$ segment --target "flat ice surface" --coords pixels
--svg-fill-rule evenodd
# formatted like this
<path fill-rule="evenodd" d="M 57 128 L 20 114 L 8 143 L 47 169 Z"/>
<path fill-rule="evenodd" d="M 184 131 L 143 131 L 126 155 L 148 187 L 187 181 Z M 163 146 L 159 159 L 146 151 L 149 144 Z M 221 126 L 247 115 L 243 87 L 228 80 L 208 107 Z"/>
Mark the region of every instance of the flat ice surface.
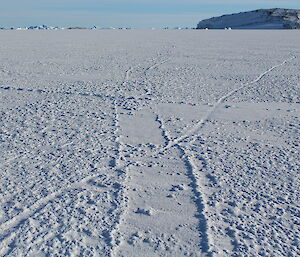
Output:
<path fill-rule="evenodd" d="M 299 162 L 300 31 L 95 31 L 0 31 L 0 256 L 242 256 L 300 256 Z"/>

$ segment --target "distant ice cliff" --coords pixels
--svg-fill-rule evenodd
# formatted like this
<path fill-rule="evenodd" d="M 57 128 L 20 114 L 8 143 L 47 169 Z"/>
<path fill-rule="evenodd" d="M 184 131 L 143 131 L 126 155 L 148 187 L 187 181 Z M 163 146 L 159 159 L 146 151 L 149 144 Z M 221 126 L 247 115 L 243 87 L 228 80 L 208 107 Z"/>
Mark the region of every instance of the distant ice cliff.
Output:
<path fill-rule="evenodd" d="M 276 8 L 272 9 L 262 9 L 246 12 L 237 13 L 228 15 L 224 15 L 219 17 L 215 17 L 208 19 L 203 20 L 198 23 L 197 29 L 223 29 L 227 28 L 240 29 L 300 29 L 300 9 L 289 9 Z"/>

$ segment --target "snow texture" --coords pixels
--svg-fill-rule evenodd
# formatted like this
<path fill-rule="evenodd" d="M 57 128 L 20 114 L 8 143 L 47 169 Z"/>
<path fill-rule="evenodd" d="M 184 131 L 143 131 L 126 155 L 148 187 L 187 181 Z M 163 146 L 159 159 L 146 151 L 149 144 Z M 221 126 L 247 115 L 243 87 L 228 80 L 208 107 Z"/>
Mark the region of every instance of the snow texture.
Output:
<path fill-rule="evenodd" d="M 228 15 L 224 15 L 219 17 L 215 17 L 208 19 L 203 20 L 198 23 L 197 28 L 200 29 L 223 29 L 227 28 L 240 29 L 300 29 L 300 10 L 294 9 L 287 9 L 276 8 L 272 9 L 262 9 L 246 12 L 237 13 Z"/>
<path fill-rule="evenodd" d="M 242 256 L 299 256 L 300 214 L 299 175 L 300 53 L 298 31 L 144 31 L 74 31 L 1 31 L 0 42 L 0 256 Z"/>

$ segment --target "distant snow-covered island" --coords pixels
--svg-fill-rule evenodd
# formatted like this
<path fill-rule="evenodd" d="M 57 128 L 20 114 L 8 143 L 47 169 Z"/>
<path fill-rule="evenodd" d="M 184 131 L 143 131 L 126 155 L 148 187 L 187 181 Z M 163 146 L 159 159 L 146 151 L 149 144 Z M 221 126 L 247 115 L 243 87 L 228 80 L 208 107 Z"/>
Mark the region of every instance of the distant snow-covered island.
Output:
<path fill-rule="evenodd" d="M 228 28 L 237 29 L 300 29 L 300 9 L 291 9 L 276 8 L 272 9 L 262 9 L 251 11 L 232 14 L 215 17 L 203 20 L 198 23 L 197 29 L 224 29 Z"/>

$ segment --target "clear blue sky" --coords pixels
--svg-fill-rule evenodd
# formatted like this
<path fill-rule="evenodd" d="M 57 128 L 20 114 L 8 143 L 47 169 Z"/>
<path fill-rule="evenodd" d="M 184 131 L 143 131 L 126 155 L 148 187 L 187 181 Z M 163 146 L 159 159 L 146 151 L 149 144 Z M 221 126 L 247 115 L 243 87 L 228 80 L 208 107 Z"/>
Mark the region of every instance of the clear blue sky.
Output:
<path fill-rule="evenodd" d="M 202 19 L 229 13 L 252 10 L 254 9 L 280 7 L 289 8 L 300 8 L 300 0 L 214 0 L 113 0 L 0 0 L 0 27 L 20 26 L 39 25 L 43 24 L 55 26 L 91 26 L 95 25 L 101 27 L 113 26 L 114 27 L 126 27 L 145 28 L 170 26 L 168 27 L 182 26 L 195 27 L 198 21 Z"/>

